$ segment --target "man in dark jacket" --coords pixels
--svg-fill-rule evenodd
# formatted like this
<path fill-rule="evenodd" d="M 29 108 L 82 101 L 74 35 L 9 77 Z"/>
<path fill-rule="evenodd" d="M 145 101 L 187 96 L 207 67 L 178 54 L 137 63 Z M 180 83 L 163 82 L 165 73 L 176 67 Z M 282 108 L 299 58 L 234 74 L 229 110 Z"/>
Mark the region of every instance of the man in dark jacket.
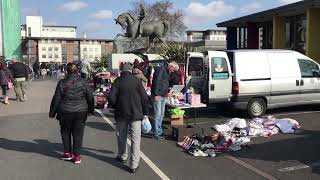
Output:
<path fill-rule="evenodd" d="M 74 163 L 81 163 L 80 153 L 82 145 L 84 129 L 88 113 L 93 114 L 94 112 L 94 101 L 93 94 L 92 90 L 86 80 L 82 79 L 77 73 L 77 67 L 72 63 L 68 63 L 67 68 L 68 76 L 64 79 L 60 80 L 57 85 L 54 96 L 53 96 L 50 108 L 49 117 L 52 118 L 56 117 L 59 120 L 61 129 L 61 134 L 65 152 L 61 159 L 66 160 L 71 160 L 74 155 Z M 73 143 L 71 143 L 71 135 L 73 138 Z M 71 150 L 71 144 L 73 144 L 73 147 Z M 72 154 L 72 150 L 73 149 L 73 156 Z"/>
<path fill-rule="evenodd" d="M 37 62 L 34 62 L 33 66 L 34 78 L 39 78 L 39 70 L 40 68 L 39 61 L 35 61 Z"/>
<path fill-rule="evenodd" d="M 164 119 L 166 101 L 166 97 L 169 91 L 169 74 L 173 73 L 176 68 L 176 66 L 178 66 L 176 62 L 173 62 L 169 63 L 167 68 L 163 66 L 157 68 L 154 73 L 153 78 L 151 90 L 151 95 L 153 100 L 154 114 L 154 123 L 153 128 L 154 138 L 158 140 L 161 140 L 165 138 L 161 135 L 163 134 L 162 125 L 163 117 Z"/>
<path fill-rule="evenodd" d="M 17 62 L 15 58 L 14 59 L 13 57 L 11 66 L 8 68 L 10 69 L 14 79 L 14 88 L 16 95 L 17 101 L 23 102 L 27 100 L 26 97 L 26 91 L 27 85 L 26 87 L 26 82 L 28 79 L 28 68 L 25 64 L 18 62 Z"/>
<path fill-rule="evenodd" d="M 126 149 L 127 139 L 127 134 L 128 126 L 130 123 L 131 139 L 131 153 L 130 172 L 135 173 L 138 167 L 140 156 L 141 127 L 141 120 L 143 119 L 144 115 L 148 115 L 148 97 L 144 88 L 141 81 L 137 78 L 131 73 L 132 69 L 132 64 L 126 62 L 123 66 L 123 71 L 120 77 L 115 80 L 113 84 L 110 92 L 108 98 L 109 103 L 115 106 L 116 131 L 118 142 L 118 154 L 116 158 L 117 162 L 125 163 L 128 157 L 128 153 Z"/>

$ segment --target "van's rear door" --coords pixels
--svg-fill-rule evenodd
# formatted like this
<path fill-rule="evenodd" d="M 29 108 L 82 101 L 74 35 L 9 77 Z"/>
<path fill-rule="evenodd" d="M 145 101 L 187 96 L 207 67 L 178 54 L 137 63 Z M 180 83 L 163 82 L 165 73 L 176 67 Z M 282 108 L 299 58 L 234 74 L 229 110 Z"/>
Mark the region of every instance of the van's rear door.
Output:
<path fill-rule="evenodd" d="M 192 87 L 195 91 L 196 93 L 203 94 L 204 81 L 205 77 L 204 70 L 205 63 L 204 62 L 204 56 L 202 53 L 194 52 L 189 52 L 188 55 L 187 59 L 186 74 L 186 84 L 188 88 Z"/>
<path fill-rule="evenodd" d="M 210 51 L 208 52 L 209 62 L 209 87 L 208 85 L 209 91 L 209 102 L 212 103 L 223 102 L 227 102 L 230 100 L 232 87 L 232 75 L 230 63 L 227 56 L 226 52 L 220 51 Z"/>

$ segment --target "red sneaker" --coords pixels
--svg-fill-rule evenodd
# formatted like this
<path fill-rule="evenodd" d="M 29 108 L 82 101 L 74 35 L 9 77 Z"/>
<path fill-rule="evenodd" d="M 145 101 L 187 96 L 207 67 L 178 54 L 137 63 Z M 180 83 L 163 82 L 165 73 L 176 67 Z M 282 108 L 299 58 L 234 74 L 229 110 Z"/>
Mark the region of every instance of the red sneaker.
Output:
<path fill-rule="evenodd" d="M 76 164 L 80 164 L 81 163 L 81 159 L 80 155 L 77 155 L 74 159 L 74 163 Z"/>
<path fill-rule="evenodd" d="M 66 154 L 65 152 L 61 158 L 63 160 L 72 160 L 72 155 L 73 157 L 72 153 L 68 153 L 68 151 Z"/>

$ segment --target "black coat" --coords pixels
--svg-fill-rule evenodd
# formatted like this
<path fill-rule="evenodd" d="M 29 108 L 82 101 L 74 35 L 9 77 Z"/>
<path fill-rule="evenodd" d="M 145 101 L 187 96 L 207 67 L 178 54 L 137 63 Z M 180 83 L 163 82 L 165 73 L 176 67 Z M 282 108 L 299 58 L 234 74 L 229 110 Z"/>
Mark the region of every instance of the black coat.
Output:
<path fill-rule="evenodd" d="M 173 87 L 173 85 L 179 85 L 181 73 L 180 71 L 176 71 L 172 72 L 169 76 L 169 87 Z"/>
<path fill-rule="evenodd" d="M 25 77 L 27 81 L 28 77 L 28 68 L 25 64 L 18 62 L 16 62 L 14 63 L 9 67 L 13 76 L 13 78 L 21 78 Z"/>
<path fill-rule="evenodd" d="M 151 90 L 151 95 L 154 96 L 160 96 L 165 97 L 169 90 L 169 76 L 165 67 L 163 66 L 156 68 L 153 78 Z"/>
<path fill-rule="evenodd" d="M 60 80 L 57 85 L 54 95 L 52 99 L 50 108 L 49 117 L 53 118 L 57 113 L 57 119 L 59 119 L 60 113 L 67 113 L 84 112 L 88 112 L 92 114 L 94 113 L 94 101 L 93 92 L 89 85 L 87 81 L 80 77 L 79 75 L 71 74 L 64 79 Z"/>
<path fill-rule="evenodd" d="M 115 121 L 129 121 L 142 120 L 144 115 L 149 115 L 148 107 L 149 109 L 148 102 L 148 96 L 142 84 L 141 80 L 136 77 L 131 73 L 126 71 L 121 73 L 120 77 L 116 79 L 112 85 L 111 90 L 108 96 L 108 101 L 111 105 L 115 106 Z"/>
<path fill-rule="evenodd" d="M 13 82 L 13 77 L 10 70 L 6 68 L 2 69 L 4 70 L 0 70 L 0 85 L 8 85 L 8 80 L 12 80 L 10 81 Z"/>

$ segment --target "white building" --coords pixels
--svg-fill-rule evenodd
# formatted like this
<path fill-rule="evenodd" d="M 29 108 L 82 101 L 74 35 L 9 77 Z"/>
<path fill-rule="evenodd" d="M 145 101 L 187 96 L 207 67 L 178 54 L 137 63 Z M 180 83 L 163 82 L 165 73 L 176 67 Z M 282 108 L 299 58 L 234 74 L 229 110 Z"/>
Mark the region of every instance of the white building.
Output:
<path fill-rule="evenodd" d="M 21 34 L 22 38 L 29 37 L 44 37 L 69 38 L 76 38 L 76 26 L 67 26 L 43 25 L 43 21 L 41 16 L 26 16 L 26 24 L 21 26 Z"/>
<path fill-rule="evenodd" d="M 61 63 L 62 61 L 62 48 L 61 43 L 58 42 L 50 39 L 43 39 L 38 43 L 39 61 L 40 62 L 57 62 Z"/>
<path fill-rule="evenodd" d="M 226 30 L 220 30 L 216 30 L 195 31 L 191 31 L 193 30 L 187 31 L 187 42 L 189 42 L 193 47 L 202 49 L 213 50 L 221 50 L 226 49 Z"/>
<path fill-rule="evenodd" d="M 81 42 L 80 47 L 81 52 L 80 59 L 86 59 L 92 62 L 96 59 L 101 57 L 101 45 L 97 44 L 97 42 L 93 41 L 88 41 L 92 43 L 91 44 L 87 42 Z"/>

